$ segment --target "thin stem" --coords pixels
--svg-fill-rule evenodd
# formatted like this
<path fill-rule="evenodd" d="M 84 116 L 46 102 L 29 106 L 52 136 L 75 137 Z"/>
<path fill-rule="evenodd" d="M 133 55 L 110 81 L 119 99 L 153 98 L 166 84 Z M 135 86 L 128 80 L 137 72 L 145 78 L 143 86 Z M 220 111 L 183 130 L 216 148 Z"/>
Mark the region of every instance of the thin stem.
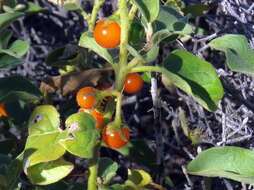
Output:
<path fill-rule="evenodd" d="M 122 121 L 121 120 L 121 112 L 122 98 L 122 94 L 119 92 L 115 90 L 103 90 L 105 91 L 101 92 L 101 96 L 105 97 L 108 96 L 113 96 L 117 97 L 116 110 L 115 118 L 114 122 L 117 126 L 121 126 L 120 125 Z"/>
<path fill-rule="evenodd" d="M 129 12 L 129 16 L 127 17 L 129 17 L 129 21 L 132 22 L 135 16 L 138 9 L 138 7 L 134 4 L 133 4 Z"/>
<path fill-rule="evenodd" d="M 88 21 L 90 18 L 90 14 L 86 13 L 83 9 L 79 9 L 79 12 L 87 22 L 88 22 Z"/>
<path fill-rule="evenodd" d="M 97 15 L 100 8 L 105 1 L 106 0 L 95 0 L 95 3 L 92 11 L 91 16 L 88 21 L 88 28 L 91 33 L 94 29 L 94 28 L 96 21 Z"/>
<path fill-rule="evenodd" d="M 131 69 L 139 65 L 140 64 L 144 64 L 144 60 L 143 62 L 140 58 L 136 57 L 134 58 L 130 61 L 128 65 L 128 69 Z"/>
<path fill-rule="evenodd" d="M 94 148 L 94 154 L 92 158 L 88 160 L 89 170 L 88 185 L 88 189 L 86 190 L 97 190 L 97 179 L 99 163 L 99 158 L 100 144 Z"/>
<path fill-rule="evenodd" d="M 141 67 L 136 67 L 131 69 L 131 72 L 162 72 L 162 69 L 160 67 L 148 66 L 139 66 Z"/>
<path fill-rule="evenodd" d="M 123 86 L 125 76 L 126 76 L 128 72 L 126 70 L 128 58 L 128 51 L 125 44 L 129 43 L 128 42 L 129 25 L 128 12 L 127 5 L 127 1 L 125 0 L 119 0 L 120 21 L 121 23 L 121 37 L 120 42 L 119 65 L 117 69 L 116 70 L 116 88 L 117 90 L 121 90 Z"/>

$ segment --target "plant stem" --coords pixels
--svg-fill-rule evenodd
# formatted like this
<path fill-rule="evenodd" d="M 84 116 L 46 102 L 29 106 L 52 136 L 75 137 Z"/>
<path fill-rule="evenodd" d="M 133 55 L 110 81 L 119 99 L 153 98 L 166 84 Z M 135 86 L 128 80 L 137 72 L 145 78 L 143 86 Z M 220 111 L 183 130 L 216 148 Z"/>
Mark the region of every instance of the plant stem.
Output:
<path fill-rule="evenodd" d="M 125 45 L 126 44 L 128 43 L 129 27 L 128 11 L 127 6 L 127 1 L 125 0 L 119 0 L 120 21 L 121 23 L 121 37 L 120 42 L 119 65 L 117 69 L 116 70 L 116 89 L 118 90 L 122 90 L 125 76 L 126 76 L 128 72 L 126 70 L 128 58 L 128 51 Z"/>
<path fill-rule="evenodd" d="M 138 9 L 138 7 L 134 4 L 133 4 L 129 12 L 129 16 L 127 17 L 129 17 L 129 21 L 132 22 L 135 16 Z"/>
<path fill-rule="evenodd" d="M 116 126 L 120 126 L 121 122 L 122 122 L 121 119 L 121 110 L 122 98 L 122 94 L 119 92 L 115 90 L 103 90 L 105 91 L 101 92 L 101 95 L 105 97 L 108 96 L 113 96 L 117 97 L 116 109 L 115 118 L 114 122 Z"/>
<path fill-rule="evenodd" d="M 163 68 L 159 67 L 151 66 L 141 66 L 137 67 L 133 68 L 132 67 L 131 72 L 158 72 L 162 73 L 164 71 Z"/>
<path fill-rule="evenodd" d="M 97 190 L 97 179 L 99 163 L 99 158 L 100 144 L 98 144 L 94 149 L 94 153 L 92 158 L 88 160 L 89 170 L 88 185 L 88 189 L 86 190 Z"/>
<path fill-rule="evenodd" d="M 88 28 L 91 33 L 94 29 L 94 28 L 96 21 L 97 15 L 100 8 L 105 1 L 106 0 L 95 0 L 94 6 L 92 11 L 91 16 L 88 20 Z"/>

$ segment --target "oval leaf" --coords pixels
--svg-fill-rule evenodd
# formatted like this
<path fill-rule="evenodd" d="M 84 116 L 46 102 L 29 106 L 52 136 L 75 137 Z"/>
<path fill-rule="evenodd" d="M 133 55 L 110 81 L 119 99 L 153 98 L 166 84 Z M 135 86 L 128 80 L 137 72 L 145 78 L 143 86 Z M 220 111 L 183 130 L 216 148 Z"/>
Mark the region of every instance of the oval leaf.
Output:
<path fill-rule="evenodd" d="M 90 158 L 93 156 L 93 152 L 95 147 L 98 143 L 99 137 L 99 133 L 97 129 L 95 128 L 96 122 L 94 118 L 89 114 L 85 113 L 77 113 L 68 117 L 66 121 L 66 126 L 70 133 L 69 137 L 65 139 L 62 139 L 60 142 L 66 150 L 73 154 L 82 158 Z"/>
<path fill-rule="evenodd" d="M 0 49 L 6 49 L 8 46 L 8 44 L 13 34 L 13 31 L 5 29 L 5 30 L 0 31 L 0 37 L 1 35 L 0 42 Z"/>
<path fill-rule="evenodd" d="M 60 158 L 60 159 L 44 163 L 42 163 L 35 165 L 27 169 L 28 176 L 30 180 L 33 184 L 42 185 L 46 185 L 57 182 L 58 181 L 65 177 L 72 171 L 74 167 L 72 163 L 70 162 L 65 161 L 64 159 Z"/>
<path fill-rule="evenodd" d="M 101 158 L 99 162 L 98 176 L 102 179 L 103 183 L 103 184 L 107 184 L 116 174 L 118 168 L 118 164 L 110 159 L 108 158 Z"/>
<path fill-rule="evenodd" d="M 59 158 L 65 153 L 65 149 L 59 144 L 59 141 L 68 137 L 68 133 L 66 132 L 51 132 L 44 134 L 40 134 L 28 136 L 25 148 L 25 172 L 27 167 L 29 167 L 37 164 L 42 162 L 46 162 L 58 159 Z"/>
<path fill-rule="evenodd" d="M 15 40 L 17 41 L 13 42 L 9 49 L 0 49 L 0 53 L 2 53 L 18 58 L 20 58 L 27 53 L 28 50 L 30 45 L 26 42 L 21 40 Z"/>
<path fill-rule="evenodd" d="M 209 63 L 188 52 L 184 50 L 176 50 L 171 53 L 164 61 L 164 66 L 166 70 L 178 76 L 176 77 L 169 73 L 164 73 L 166 77 L 167 77 L 179 88 L 191 95 L 203 106 L 209 111 L 213 111 L 217 108 L 217 104 L 219 100 L 223 97 L 223 87 L 214 67 Z"/>
<path fill-rule="evenodd" d="M 210 42 L 209 44 L 211 47 L 225 52 L 227 60 L 227 64 L 230 69 L 234 71 L 243 73 L 251 75 L 254 75 L 254 51 L 249 47 L 248 42 L 245 36 L 242 35 L 228 34 L 221 37 L 215 39 Z"/>
<path fill-rule="evenodd" d="M 112 64 L 113 64 L 113 60 L 111 56 L 107 50 L 108 49 L 104 48 L 97 44 L 93 37 L 87 32 L 85 34 L 84 32 L 80 38 L 79 45 L 79 46 L 90 49 L 102 57 L 108 62 Z"/>
<path fill-rule="evenodd" d="M 6 70 L 15 68 L 20 65 L 24 63 L 22 60 L 15 57 L 11 56 L 4 54 L 6 55 L 0 55 L 0 71 L 2 70 Z"/>
<path fill-rule="evenodd" d="M 0 102 L 9 102 L 19 100 L 32 101 L 39 100 L 42 96 L 41 92 L 31 83 L 26 79 L 20 76 L 9 76 L 11 77 L 1 78 L 0 79 Z"/>
<path fill-rule="evenodd" d="M 25 15 L 23 14 L 25 13 L 18 12 L 14 12 L 16 13 L 4 13 L 0 14 L 0 30 L 2 30 L 7 27 L 14 21 L 18 18 Z"/>
<path fill-rule="evenodd" d="M 162 6 L 161 5 L 159 14 L 155 22 L 154 22 L 156 27 L 156 31 L 161 31 L 159 30 L 167 29 L 169 32 L 177 34 L 188 34 L 192 33 L 192 26 L 187 23 L 187 21 L 186 17 L 183 16 L 174 9 L 166 6 Z M 168 33 L 162 32 L 164 33 L 163 36 L 164 36 Z"/>
<path fill-rule="evenodd" d="M 219 147 L 211 148 L 202 152 L 193 160 L 189 163 L 187 169 L 188 173 L 195 175 L 198 175 L 212 177 L 223 177 L 235 180 L 241 182 L 254 185 L 254 151 L 238 147 L 228 146 L 224 147 Z"/>
<path fill-rule="evenodd" d="M 128 175 L 128 179 L 131 181 L 136 185 L 140 187 L 142 187 L 150 184 L 151 182 L 152 184 L 152 178 L 149 173 L 148 173 L 143 170 L 129 170 L 128 173 L 129 173 Z"/>
<path fill-rule="evenodd" d="M 144 17 L 147 23 L 152 23 L 157 17 L 159 12 L 160 6 L 160 1 L 158 0 L 132 0 L 133 3 L 137 6 Z"/>
<path fill-rule="evenodd" d="M 42 134 L 49 132 L 55 132 L 53 131 L 59 132 L 60 122 L 60 116 L 58 112 L 54 106 L 48 105 L 40 105 L 42 106 L 37 106 L 30 116 L 28 124 L 28 129 L 29 135 Z"/>

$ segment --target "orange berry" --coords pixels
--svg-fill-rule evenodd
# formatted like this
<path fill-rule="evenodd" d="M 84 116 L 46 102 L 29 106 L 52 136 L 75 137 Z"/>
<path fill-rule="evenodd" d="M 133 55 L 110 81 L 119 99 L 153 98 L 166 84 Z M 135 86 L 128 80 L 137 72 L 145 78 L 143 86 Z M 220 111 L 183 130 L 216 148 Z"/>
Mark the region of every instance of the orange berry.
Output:
<path fill-rule="evenodd" d="M 101 129 L 103 121 L 103 115 L 99 112 L 95 110 L 93 110 L 92 112 L 91 110 L 91 115 L 94 117 L 97 122 L 96 128 L 99 129 Z"/>
<path fill-rule="evenodd" d="M 0 104 L 0 116 L 8 117 L 8 115 L 5 109 L 4 104 Z"/>
<path fill-rule="evenodd" d="M 118 23 L 116 22 L 105 19 L 101 19 L 96 25 L 94 31 L 94 38 L 97 43 L 101 46 L 105 48 L 113 48 L 117 47 L 120 43 L 120 37 L 121 29 Z"/>
<path fill-rule="evenodd" d="M 126 77 L 124 83 L 124 92 L 131 94 L 132 94 L 136 93 L 142 89 L 143 85 L 143 80 L 139 74 L 137 73 L 129 73 Z"/>
<path fill-rule="evenodd" d="M 103 129 L 102 134 L 102 138 L 105 143 L 106 144 L 111 148 L 120 148 L 127 144 L 129 140 L 130 134 L 129 129 L 125 127 L 120 129 L 116 129 L 112 130 L 111 128 L 107 127 Z"/>
<path fill-rule="evenodd" d="M 77 92 L 76 98 L 77 103 L 81 108 L 90 109 L 94 108 L 97 102 L 95 94 L 95 89 L 91 87 L 85 87 L 81 89 Z"/>

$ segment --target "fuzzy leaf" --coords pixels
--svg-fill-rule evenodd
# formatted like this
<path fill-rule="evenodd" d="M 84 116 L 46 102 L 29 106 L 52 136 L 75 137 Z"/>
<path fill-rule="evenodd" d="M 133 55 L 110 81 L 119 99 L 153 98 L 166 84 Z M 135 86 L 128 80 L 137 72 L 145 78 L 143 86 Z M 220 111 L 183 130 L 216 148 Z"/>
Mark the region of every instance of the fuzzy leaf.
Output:
<path fill-rule="evenodd" d="M 98 176 L 103 180 L 103 184 L 107 184 L 116 174 L 116 172 L 118 168 L 118 164 L 110 159 L 108 158 L 101 158 L 99 163 Z"/>
<path fill-rule="evenodd" d="M 18 66 L 23 64 L 24 63 L 21 59 L 11 56 L 5 54 L 1 54 L 3 55 L 0 55 L 0 71 L 3 70 L 3 71 L 6 70 L 16 68 Z"/>
<path fill-rule="evenodd" d="M 42 185 L 46 185 L 57 182 L 58 181 L 65 177 L 72 171 L 74 167 L 72 163 L 70 162 L 65 161 L 64 159 L 60 158 L 60 159 L 44 163 L 42 163 L 35 165 L 27 169 L 28 176 L 30 180 L 33 184 Z"/>
<path fill-rule="evenodd" d="M 172 81 L 173 84 L 187 93 L 191 95 L 203 106 L 209 111 L 213 111 L 217 109 L 217 104 L 219 100 L 223 97 L 223 87 L 214 67 L 209 63 L 184 50 L 176 50 L 171 53 L 164 61 L 164 66 L 166 70 L 163 74 Z"/>
<path fill-rule="evenodd" d="M 84 32 L 80 38 L 79 45 L 79 46 L 90 49 L 99 55 L 103 58 L 109 63 L 113 64 L 113 60 L 107 49 L 102 47 L 96 43 L 96 42 L 92 36 L 87 32 L 85 34 Z"/>
<path fill-rule="evenodd" d="M 29 135 L 42 134 L 49 132 L 59 132 L 60 122 L 60 116 L 58 112 L 54 106 L 48 105 L 40 105 L 42 106 L 37 106 L 30 116 L 28 123 L 28 127 Z"/>
<path fill-rule="evenodd" d="M 39 100 L 42 96 L 41 92 L 31 83 L 26 79 L 20 76 L 9 76 L 11 77 L 0 78 L 0 102 L 9 102 L 13 101 L 18 100 L 30 101 Z"/>
<path fill-rule="evenodd" d="M 187 168 L 187 172 L 191 174 L 196 175 L 212 177 L 223 177 L 227 178 L 244 183 L 249 184 L 254 184 L 254 151 L 238 147 L 230 146 L 226 146 L 224 147 L 217 147 L 211 148 L 202 152 L 193 160 L 188 164 Z"/>
<path fill-rule="evenodd" d="M 161 5 L 159 14 L 155 22 L 155 25 L 156 31 L 160 31 L 161 30 L 166 29 L 173 34 L 188 34 L 192 33 L 192 26 L 187 23 L 187 21 L 186 17 L 183 16 L 174 9 L 166 6 L 162 6 Z"/>
<path fill-rule="evenodd" d="M 72 154 L 73 154 L 82 158 L 90 158 L 93 156 L 93 152 L 95 147 L 98 143 L 99 137 L 99 133 L 97 129 L 95 128 L 96 122 L 94 118 L 89 114 L 85 113 L 77 113 L 68 117 L 66 121 L 66 126 L 69 131 L 71 135 L 67 138 L 66 139 L 62 139 L 60 142 L 66 150 Z"/>
<path fill-rule="evenodd" d="M 41 134 L 39 134 L 28 136 L 25 148 L 25 169 L 32 166 L 42 162 L 46 162 L 58 159 L 59 158 L 65 153 L 65 149 L 59 144 L 59 141 L 68 137 L 68 133 L 66 132 L 54 131 L 56 132 L 52 132 Z"/>
<path fill-rule="evenodd" d="M 151 23 L 157 18 L 160 8 L 160 1 L 158 0 L 132 0 L 133 3 L 137 6 L 144 17 L 147 23 Z"/>
<path fill-rule="evenodd" d="M 211 47 L 225 52 L 227 60 L 227 64 L 230 69 L 234 71 L 243 73 L 251 75 L 254 75 L 254 51 L 249 47 L 248 42 L 245 36 L 241 35 L 232 34 L 228 34 L 221 37 L 219 37 L 211 41 L 209 44 Z"/>

